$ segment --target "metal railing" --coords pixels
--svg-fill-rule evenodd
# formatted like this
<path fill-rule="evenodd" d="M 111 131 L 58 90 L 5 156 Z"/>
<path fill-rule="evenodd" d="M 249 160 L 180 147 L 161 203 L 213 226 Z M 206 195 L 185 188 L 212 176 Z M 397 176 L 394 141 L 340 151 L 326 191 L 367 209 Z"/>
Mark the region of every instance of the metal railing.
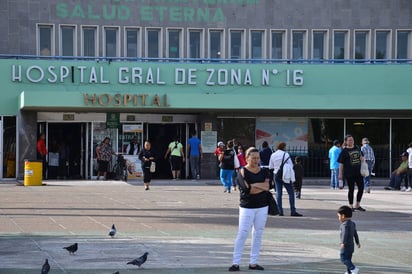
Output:
<path fill-rule="evenodd" d="M 119 61 L 142 62 L 155 62 L 200 63 L 241 63 L 272 64 L 272 63 L 279 64 L 335 64 L 339 65 L 352 64 L 361 64 L 370 65 L 379 64 L 383 65 L 388 64 L 412 64 L 412 59 L 271 59 L 267 58 L 261 59 L 240 59 L 218 58 L 175 58 L 163 57 L 159 58 L 145 57 L 117 57 L 85 56 L 45 56 L 35 55 L 13 54 L 0 54 L 0 59 L 27 59 L 56 60 L 66 60 L 116 62 Z"/>
<path fill-rule="evenodd" d="M 330 171 L 328 155 L 330 147 L 326 147 L 322 144 L 312 144 L 307 147 L 288 147 L 287 151 L 289 152 L 293 159 L 297 156 L 301 157 L 304 168 L 304 177 L 330 177 Z M 392 145 L 391 152 L 389 146 L 380 146 L 374 147 L 375 161 L 375 167 L 373 171 L 376 177 L 381 177 L 385 178 L 389 177 L 391 172 L 398 167 L 401 160 L 400 155 L 403 152 L 407 150 L 407 146 L 402 144 Z"/>

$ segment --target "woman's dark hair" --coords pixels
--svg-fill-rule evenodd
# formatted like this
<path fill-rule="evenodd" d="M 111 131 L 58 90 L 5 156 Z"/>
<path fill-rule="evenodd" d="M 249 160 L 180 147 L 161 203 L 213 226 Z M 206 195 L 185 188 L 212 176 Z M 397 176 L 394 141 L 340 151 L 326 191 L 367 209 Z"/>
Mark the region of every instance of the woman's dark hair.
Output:
<path fill-rule="evenodd" d="M 347 134 L 344 138 L 344 139 L 346 142 L 348 138 L 352 137 L 353 139 L 353 136 L 349 134 Z"/>
<path fill-rule="evenodd" d="M 262 148 L 264 148 L 268 147 L 268 142 L 266 141 L 265 140 L 262 144 Z"/>

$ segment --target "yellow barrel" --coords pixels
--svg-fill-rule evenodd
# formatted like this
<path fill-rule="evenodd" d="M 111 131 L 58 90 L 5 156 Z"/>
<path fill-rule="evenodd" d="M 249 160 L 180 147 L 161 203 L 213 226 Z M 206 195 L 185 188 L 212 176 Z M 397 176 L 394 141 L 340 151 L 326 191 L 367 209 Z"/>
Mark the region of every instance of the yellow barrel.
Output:
<path fill-rule="evenodd" d="M 24 186 L 41 186 L 42 184 L 42 164 L 44 164 L 40 161 L 30 161 L 26 160 L 25 162 L 24 175 Z"/>

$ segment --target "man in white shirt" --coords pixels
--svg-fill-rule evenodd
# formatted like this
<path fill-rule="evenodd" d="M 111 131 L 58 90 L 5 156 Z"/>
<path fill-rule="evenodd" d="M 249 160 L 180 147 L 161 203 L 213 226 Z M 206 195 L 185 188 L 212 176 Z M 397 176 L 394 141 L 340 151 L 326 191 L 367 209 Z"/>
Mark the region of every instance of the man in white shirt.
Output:
<path fill-rule="evenodd" d="M 406 150 L 408 153 L 409 154 L 408 159 L 408 182 L 409 186 L 405 189 L 406 192 L 410 192 L 411 191 L 412 179 L 412 142 L 408 144 L 408 149 Z"/>
<path fill-rule="evenodd" d="M 291 159 L 289 154 L 285 151 L 286 147 L 286 143 L 280 141 L 277 146 L 277 150 L 271 155 L 269 163 L 269 170 L 273 171 L 274 173 L 275 188 L 276 190 L 277 203 L 279 210 L 279 215 L 284 216 L 282 204 L 282 199 L 283 185 L 288 193 L 291 213 L 290 211 L 290 216 L 298 217 L 303 216 L 297 212 L 295 206 L 295 197 L 293 185 L 293 181 L 286 182 L 276 176 L 283 161 L 285 164 L 283 165 L 289 165 L 293 166 L 293 163 Z M 291 176 L 292 179 L 295 176 Z"/>

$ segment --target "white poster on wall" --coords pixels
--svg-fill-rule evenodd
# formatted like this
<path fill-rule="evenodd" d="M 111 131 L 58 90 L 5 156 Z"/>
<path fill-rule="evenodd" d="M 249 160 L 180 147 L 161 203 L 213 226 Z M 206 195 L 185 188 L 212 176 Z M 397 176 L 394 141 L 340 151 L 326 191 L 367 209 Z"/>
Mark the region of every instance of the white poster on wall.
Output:
<path fill-rule="evenodd" d="M 125 160 L 126 160 L 126 164 L 128 171 L 128 179 L 132 179 L 141 178 L 143 177 L 143 173 L 141 165 L 141 162 L 138 156 L 128 155 L 123 155 Z"/>
<path fill-rule="evenodd" d="M 217 131 L 201 131 L 201 141 L 202 149 L 203 153 L 213 153 L 215 150 L 217 146 Z"/>
<path fill-rule="evenodd" d="M 277 144 L 281 141 L 285 142 L 287 146 L 287 150 L 291 152 L 295 155 L 307 155 L 308 147 L 308 120 L 304 118 L 274 118 L 272 119 L 257 119 L 255 133 L 256 147 L 261 148 L 263 142 L 266 141 L 268 142 L 270 148 L 276 149 Z"/>

